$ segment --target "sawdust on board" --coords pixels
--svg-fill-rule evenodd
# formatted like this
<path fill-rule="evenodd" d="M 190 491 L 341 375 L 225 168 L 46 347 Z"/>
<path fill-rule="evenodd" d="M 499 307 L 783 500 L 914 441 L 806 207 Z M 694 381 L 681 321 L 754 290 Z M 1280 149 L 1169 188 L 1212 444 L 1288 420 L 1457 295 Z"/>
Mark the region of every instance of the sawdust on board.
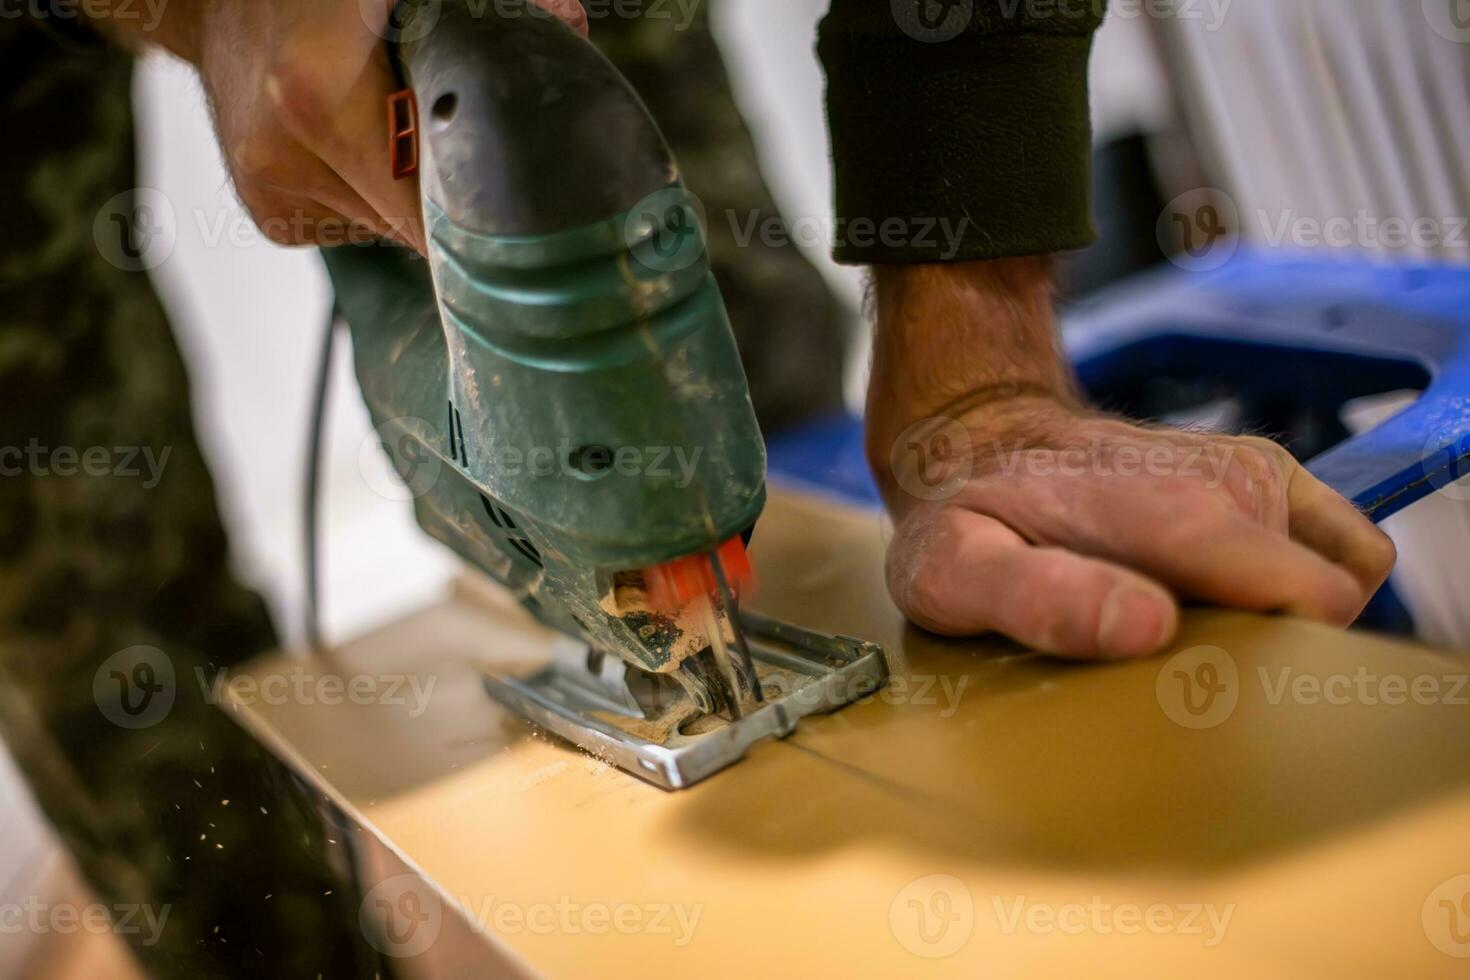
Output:
<path fill-rule="evenodd" d="M 627 571 L 615 575 L 613 589 L 599 599 L 599 607 L 611 617 L 621 619 L 636 631 L 645 646 L 665 652 L 668 659 L 656 669 L 658 673 L 672 672 L 685 660 L 699 653 L 709 645 L 698 603 L 689 603 L 673 618 L 654 608 L 649 599 L 641 572 Z M 728 642 L 734 643 L 733 631 L 723 610 L 716 610 L 722 632 Z"/>
<path fill-rule="evenodd" d="M 686 700 L 679 703 L 657 719 L 651 721 L 602 710 L 596 710 L 589 713 L 595 719 L 652 744 L 664 745 L 684 724 L 700 714 L 698 706 L 691 701 Z"/>
<path fill-rule="evenodd" d="M 518 793 L 531 789 L 559 776 L 568 769 L 569 763 L 563 759 L 540 767 L 528 773 L 517 775 L 504 781 L 501 788 L 509 791 Z"/>
<path fill-rule="evenodd" d="M 688 736 L 703 735 L 729 725 L 729 720 L 718 714 L 705 714 L 691 701 L 682 701 L 659 717 L 651 721 L 602 710 L 588 712 L 592 717 L 652 744 L 665 745 L 675 732 Z M 790 691 L 795 675 L 782 668 L 771 668 L 762 672 L 764 695 L 768 702 L 785 696 Z"/>

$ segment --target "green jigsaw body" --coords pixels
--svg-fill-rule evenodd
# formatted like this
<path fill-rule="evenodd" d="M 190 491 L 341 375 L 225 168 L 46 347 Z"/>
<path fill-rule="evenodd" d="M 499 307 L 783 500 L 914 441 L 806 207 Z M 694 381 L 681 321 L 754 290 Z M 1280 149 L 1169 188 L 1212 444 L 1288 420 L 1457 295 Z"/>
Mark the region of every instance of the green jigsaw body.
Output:
<path fill-rule="evenodd" d="M 611 606 L 614 575 L 712 549 L 753 526 L 764 504 L 765 455 L 727 315 L 708 264 L 700 218 L 677 181 L 626 211 L 596 223 L 540 235 L 488 235 L 459 226 L 432 199 L 424 202 L 430 260 L 390 246 L 337 248 L 323 252 L 351 336 L 356 376 L 382 441 L 416 494 L 416 517 L 425 530 L 515 592 L 543 621 L 650 671 L 668 670 L 679 633 L 670 619 L 642 610 L 619 614 Z"/>

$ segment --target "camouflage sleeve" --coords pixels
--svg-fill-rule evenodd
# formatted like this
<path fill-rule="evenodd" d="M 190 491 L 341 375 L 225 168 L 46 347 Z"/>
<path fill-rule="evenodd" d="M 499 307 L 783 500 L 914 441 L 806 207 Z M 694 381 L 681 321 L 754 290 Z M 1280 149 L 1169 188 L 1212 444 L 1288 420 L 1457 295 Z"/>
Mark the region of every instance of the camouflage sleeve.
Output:
<path fill-rule="evenodd" d="M 146 272 L 142 239 L 153 226 L 135 191 L 129 57 L 65 22 L 0 17 L 0 65 L 6 94 L 0 178 L 11 193 L 0 248 L 0 614 L 0 729 L 45 812 L 149 973 L 158 976 L 371 976 L 376 965 L 356 933 L 357 906 L 325 864 L 330 846 L 310 798 L 287 781 L 266 755 L 210 702 L 219 672 L 275 642 L 262 602 L 232 579 L 213 485 L 194 436 L 184 366 Z"/>
<path fill-rule="evenodd" d="M 105 903 L 150 911 L 161 930 L 124 933 L 150 973 L 162 976 L 261 975 L 346 977 L 372 975 L 378 964 L 356 931 L 357 900 L 332 871 L 334 851 L 311 800 L 212 704 L 220 672 L 275 641 L 260 599 L 233 581 L 212 483 L 192 429 L 187 378 L 166 318 L 146 276 L 159 217 L 135 185 L 129 58 L 68 22 L 0 21 L 8 145 L 0 173 L 16 194 L 0 249 L 0 557 L 0 728 L 38 800 Z M 639 16 L 594 21 L 593 34 L 649 101 L 709 214 L 713 265 L 731 310 L 762 422 L 770 429 L 839 406 L 844 312 L 790 238 L 744 240 L 736 231 L 754 220 L 784 223 L 759 172 L 754 146 L 736 105 L 702 4 L 690 20 L 657 14 L 687 7 L 650 2 Z"/>

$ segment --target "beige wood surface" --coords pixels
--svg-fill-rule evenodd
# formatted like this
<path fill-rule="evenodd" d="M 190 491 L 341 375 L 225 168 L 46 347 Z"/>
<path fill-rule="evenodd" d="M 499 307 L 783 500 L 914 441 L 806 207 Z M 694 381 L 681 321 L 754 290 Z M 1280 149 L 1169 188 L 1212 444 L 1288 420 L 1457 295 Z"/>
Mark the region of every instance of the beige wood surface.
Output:
<path fill-rule="evenodd" d="M 732 976 L 1470 977 L 1470 876 L 1470 817 L 1470 717 L 1465 662 L 1406 645 L 1278 618 L 1192 610 L 1172 655 L 1144 662 L 1073 667 L 992 641 L 945 641 L 906 626 L 887 598 L 880 578 L 884 531 L 878 516 L 778 492 L 756 535 L 762 611 L 812 627 L 880 641 L 889 650 L 896 678 L 887 693 L 831 716 L 806 720 L 791 739 L 759 745 L 743 763 L 686 792 L 664 793 L 509 718 L 481 692 L 481 664 L 535 662 L 550 639 L 515 610 L 470 590 L 313 662 L 266 657 L 236 680 L 231 708 L 240 721 L 323 788 L 363 828 L 413 867 L 511 959 L 547 976 Z M 359 685 L 357 696 L 334 697 L 317 682 L 329 674 Z M 280 675 L 297 678 L 288 697 L 249 685 Z"/>

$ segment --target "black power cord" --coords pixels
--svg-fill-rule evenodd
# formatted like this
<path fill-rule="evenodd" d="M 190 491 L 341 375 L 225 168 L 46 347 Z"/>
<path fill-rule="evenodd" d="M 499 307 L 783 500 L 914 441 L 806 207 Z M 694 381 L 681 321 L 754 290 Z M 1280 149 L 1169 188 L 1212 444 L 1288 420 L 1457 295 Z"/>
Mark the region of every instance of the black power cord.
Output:
<path fill-rule="evenodd" d="M 323 447 L 326 425 L 326 410 L 330 387 L 331 368 L 337 330 L 343 318 L 335 300 L 328 316 L 322 344 L 310 423 L 308 455 L 304 492 L 303 539 L 306 585 L 305 635 L 310 648 L 319 653 L 325 649 L 320 630 L 321 586 L 320 494 Z"/>

